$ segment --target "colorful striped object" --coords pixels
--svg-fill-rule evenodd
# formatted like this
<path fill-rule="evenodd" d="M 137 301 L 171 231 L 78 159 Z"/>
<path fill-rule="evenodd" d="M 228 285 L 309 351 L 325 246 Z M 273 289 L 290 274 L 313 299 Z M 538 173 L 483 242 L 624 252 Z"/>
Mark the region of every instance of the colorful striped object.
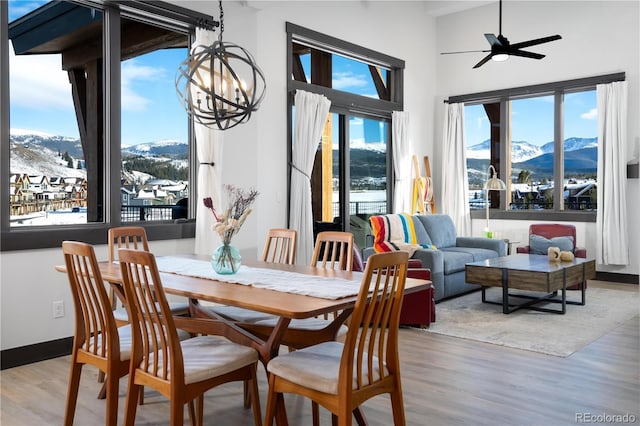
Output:
<path fill-rule="evenodd" d="M 401 250 L 409 252 L 409 256 L 412 256 L 415 251 L 421 247 L 417 242 L 413 220 L 410 215 L 402 213 L 403 214 L 390 214 L 370 217 L 370 222 L 374 238 L 373 248 L 376 253 L 380 253 Z"/>

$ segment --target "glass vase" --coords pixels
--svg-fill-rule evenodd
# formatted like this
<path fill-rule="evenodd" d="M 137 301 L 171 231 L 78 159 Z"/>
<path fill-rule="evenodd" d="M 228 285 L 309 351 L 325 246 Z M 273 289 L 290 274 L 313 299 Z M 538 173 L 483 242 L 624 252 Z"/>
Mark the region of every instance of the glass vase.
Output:
<path fill-rule="evenodd" d="M 216 273 L 225 275 L 234 274 L 238 271 L 241 265 L 241 256 L 239 250 L 233 246 L 227 243 L 225 243 L 216 248 L 211 257 L 211 263 L 213 268 Z"/>

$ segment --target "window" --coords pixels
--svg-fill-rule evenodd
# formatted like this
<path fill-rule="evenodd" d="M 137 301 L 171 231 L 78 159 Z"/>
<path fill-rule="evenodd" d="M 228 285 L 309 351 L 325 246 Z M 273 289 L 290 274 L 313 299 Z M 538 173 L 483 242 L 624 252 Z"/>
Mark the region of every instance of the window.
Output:
<path fill-rule="evenodd" d="M 502 215 L 496 210 L 497 217 L 531 219 L 545 213 L 545 219 L 558 219 L 594 221 L 597 207 L 597 121 L 596 84 L 624 79 L 624 73 L 605 76 L 450 98 L 449 102 L 465 102 L 465 134 L 471 211 L 485 208 L 484 183 L 488 178 L 489 165 L 493 165 L 500 177 L 507 185 L 507 192 L 491 191 L 488 195 L 489 207 L 506 212 Z"/>
<path fill-rule="evenodd" d="M 318 149 L 311 178 L 314 233 L 324 230 L 343 230 L 354 233 L 356 245 L 366 247 L 366 235 L 370 234 L 369 219 L 371 215 L 388 213 L 392 205 L 391 113 L 395 110 L 402 110 L 402 78 L 404 66 L 403 61 L 287 23 L 289 57 L 288 68 L 288 80 L 289 99 L 292 116 L 295 112 L 293 97 L 296 89 L 323 94 L 332 102 L 330 111 Z"/>
<path fill-rule="evenodd" d="M 9 1 L 0 3 L 2 122 L 2 179 L 11 185 L 2 185 L 2 250 L 9 250 L 58 246 L 62 240 L 75 238 L 94 243 L 106 243 L 106 229 L 127 222 L 144 223 L 151 239 L 193 237 L 195 228 L 188 214 L 189 182 L 194 181 L 188 166 L 195 149 L 190 142 L 189 120 L 175 94 L 174 79 L 177 66 L 186 56 L 190 38 L 196 26 L 214 22 L 211 17 L 162 2 L 120 4 L 100 1 L 30 2 Z"/>

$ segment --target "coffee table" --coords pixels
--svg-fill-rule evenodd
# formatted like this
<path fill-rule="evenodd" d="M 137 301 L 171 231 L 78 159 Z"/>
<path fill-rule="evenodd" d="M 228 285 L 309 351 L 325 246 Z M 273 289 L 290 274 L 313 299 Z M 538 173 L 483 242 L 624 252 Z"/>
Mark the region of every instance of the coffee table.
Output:
<path fill-rule="evenodd" d="M 595 278 L 595 260 L 576 258 L 570 262 L 550 262 L 546 255 L 517 254 L 470 263 L 466 264 L 466 283 L 482 285 L 482 302 L 502 305 L 504 314 L 508 314 L 517 310 L 525 308 L 538 311 L 565 314 L 567 304 L 578 305 L 585 305 L 585 280 Z M 571 284 L 582 281 L 581 297 L 580 301 L 567 300 L 566 295 L 567 283 Z M 502 302 L 486 300 L 486 287 L 502 287 Z M 540 296 L 528 294 L 509 294 L 510 289 L 524 290 L 529 292 L 542 293 Z M 553 309 L 537 306 L 542 303 L 561 303 L 561 309 Z M 510 302 L 510 298 L 526 299 L 521 303 L 515 304 Z M 562 292 L 558 298 L 558 291 Z"/>

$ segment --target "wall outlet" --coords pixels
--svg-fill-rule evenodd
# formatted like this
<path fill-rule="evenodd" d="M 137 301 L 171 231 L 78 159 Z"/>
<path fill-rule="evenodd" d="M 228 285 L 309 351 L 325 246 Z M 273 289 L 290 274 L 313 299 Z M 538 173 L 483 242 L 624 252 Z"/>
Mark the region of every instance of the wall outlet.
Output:
<path fill-rule="evenodd" d="M 64 317 L 65 313 L 64 308 L 64 302 L 62 301 L 54 301 L 52 304 L 52 314 L 54 319 Z"/>

